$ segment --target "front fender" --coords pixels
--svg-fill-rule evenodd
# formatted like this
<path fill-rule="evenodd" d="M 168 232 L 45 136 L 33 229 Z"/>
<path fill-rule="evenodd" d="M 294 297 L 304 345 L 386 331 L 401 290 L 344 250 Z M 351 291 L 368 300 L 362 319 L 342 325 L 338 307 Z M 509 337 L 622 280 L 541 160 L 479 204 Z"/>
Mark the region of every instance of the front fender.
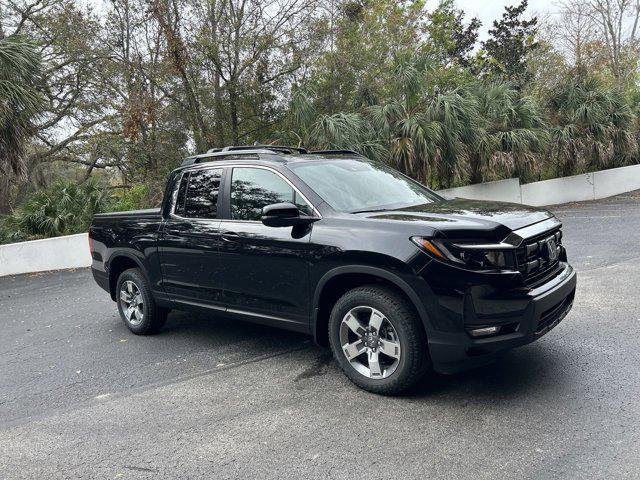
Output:
<path fill-rule="evenodd" d="M 318 316 L 320 308 L 320 303 L 323 291 L 330 282 L 338 277 L 353 274 L 362 274 L 379 278 L 393 285 L 402 291 L 410 300 L 416 309 L 427 333 L 432 330 L 432 326 L 425 305 L 425 300 L 434 298 L 433 294 L 425 281 L 419 277 L 413 274 L 405 274 L 375 266 L 367 265 L 348 265 L 333 268 L 325 273 L 318 282 L 313 296 L 311 326 L 316 341 L 318 341 Z"/>

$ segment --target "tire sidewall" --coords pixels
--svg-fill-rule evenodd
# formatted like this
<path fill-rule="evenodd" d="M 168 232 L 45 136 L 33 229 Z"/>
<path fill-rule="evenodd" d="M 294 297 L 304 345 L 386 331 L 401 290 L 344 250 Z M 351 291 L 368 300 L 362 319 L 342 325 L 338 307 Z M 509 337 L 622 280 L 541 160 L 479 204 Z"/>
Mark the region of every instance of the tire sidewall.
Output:
<path fill-rule="evenodd" d="M 119 278 L 117 284 L 116 296 L 119 314 L 122 320 L 129 330 L 137 334 L 141 334 L 145 333 L 149 330 L 152 321 L 153 301 L 145 279 L 137 269 L 131 269 L 122 273 Z M 120 299 L 121 285 L 127 281 L 133 282 L 140 292 L 143 298 L 143 321 L 137 325 L 133 325 L 127 320 L 122 308 Z"/>
<path fill-rule="evenodd" d="M 414 356 L 410 350 L 415 347 L 409 340 L 410 336 L 408 321 L 414 321 L 404 317 L 402 310 L 398 311 L 373 292 L 378 289 L 371 289 L 356 289 L 349 292 L 339 299 L 332 311 L 329 322 L 329 331 L 330 343 L 335 357 L 345 373 L 353 382 L 366 389 L 374 391 L 387 388 L 395 388 L 409 382 L 412 369 L 408 364 Z M 343 353 L 340 338 L 340 326 L 343 318 L 351 309 L 361 306 L 372 307 L 380 311 L 392 324 L 398 336 L 401 349 L 401 357 L 395 371 L 387 377 L 382 379 L 373 379 L 365 376 L 355 370 Z M 422 355 L 429 355 L 425 350 Z"/>

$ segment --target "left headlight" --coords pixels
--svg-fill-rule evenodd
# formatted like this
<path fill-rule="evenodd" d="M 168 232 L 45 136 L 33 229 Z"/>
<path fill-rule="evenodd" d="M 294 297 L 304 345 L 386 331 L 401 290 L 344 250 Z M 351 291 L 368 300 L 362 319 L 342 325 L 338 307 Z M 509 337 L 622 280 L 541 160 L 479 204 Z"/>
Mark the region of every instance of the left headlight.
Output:
<path fill-rule="evenodd" d="M 456 264 L 460 266 L 475 270 L 516 270 L 515 249 L 511 246 L 501 244 L 493 245 L 467 241 L 447 241 L 439 239 L 432 239 L 421 237 L 412 237 L 411 240 L 420 248 L 440 260 Z"/>

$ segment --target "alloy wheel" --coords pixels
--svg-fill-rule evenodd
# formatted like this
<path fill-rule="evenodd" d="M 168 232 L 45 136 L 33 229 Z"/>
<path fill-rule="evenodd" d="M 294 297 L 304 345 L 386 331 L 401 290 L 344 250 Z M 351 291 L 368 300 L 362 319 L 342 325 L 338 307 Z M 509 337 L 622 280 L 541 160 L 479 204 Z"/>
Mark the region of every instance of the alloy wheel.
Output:
<path fill-rule="evenodd" d="M 143 298 L 140 290 L 134 282 L 128 280 L 122 283 L 120 291 L 120 301 L 123 313 L 128 323 L 129 323 L 133 326 L 138 326 L 143 322 L 144 312 Z"/>
<path fill-rule="evenodd" d="M 397 369 L 401 356 L 401 346 L 396 330 L 387 317 L 377 309 L 367 306 L 360 306 L 352 309 L 343 317 L 340 327 L 340 342 L 343 353 L 353 368 L 358 372 L 366 377 L 374 379 L 382 379 L 391 375 Z"/>

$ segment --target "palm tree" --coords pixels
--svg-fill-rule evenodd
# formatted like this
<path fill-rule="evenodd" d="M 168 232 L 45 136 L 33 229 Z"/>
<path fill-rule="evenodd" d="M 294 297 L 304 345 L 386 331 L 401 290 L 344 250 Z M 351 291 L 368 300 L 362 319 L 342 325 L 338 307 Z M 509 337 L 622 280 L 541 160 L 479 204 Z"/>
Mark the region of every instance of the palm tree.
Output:
<path fill-rule="evenodd" d="M 428 87 L 431 73 L 429 63 L 419 58 L 397 62 L 393 77 L 395 81 L 391 88 L 391 100 L 383 104 L 366 107 L 360 112 L 342 112 L 330 114 L 319 114 L 314 106 L 311 94 L 301 89 L 294 92 L 284 130 L 279 136 L 279 140 L 291 141 L 314 148 L 341 148 L 354 149 L 374 159 L 387 161 L 409 175 L 433 186 L 448 186 L 465 176 L 471 146 L 478 144 L 477 135 L 479 128 L 475 98 L 461 89 L 441 93 Z"/>
<path fill-rule="evenodd" d="M 429 89 L 430 66 L 419 61 L 398 63 L 394 76 L 397 80 L 393 100 L 383 105 L 376 105 L 368 108 L 367 112 L 374 129 L 387 146 L 389 161 L 406 173 L 434 187 L 439 186 L 447 187 L 464 176 L 471 146 L 477 142 L 478 120 L 475 100 L 461 89 L 441 93 L 435 89 Z"/>
<path fill-rule="evenodd" d="M 312 99 L 313 93 L 303 89 L 296 89 L 293 93 L 287 117 L 282 131 L 277 133 L 275 141 L 279 143 L 294 144 L 313 149 L 346 149 L 355 150 L 374 159 L 379 160 L 383 158 L 385 151 L 372 126 L 362 114 L 355 112 L 319 113 L 315 107 Z"/>
<path fill-rule="evenodd" d="M 12 173 L 19 176 L 24 175 L 23 155 L 26 141 L 33 131 L 32 120 L 41 113 L 42 100 L 37 87 L 40 81 L 41 67 L 40 56 L 34 44 L 22 36 L 14 35 L 0 39 L 0 156 L 3 162 L 0 166 L 7 173 Z"/>
<path fill-rule="evenodd" d="M 5 37 L 0 37 L 0 175 L 5 178 L 5 185 L 0 185 L 0 213 L 6 212 L 8 199 L 8 178 L 23 178 L 26 174 L 24 155 L 27 141 L 34 132 L 33 121 L 42 111 L 42 100 L 38 88 L 41 72 L 41 59 L 35 45 L 24 37 L 17 34 Z"/>
<path fill-rule="evenodd" d="M 487 84 L 479 82 L 470 87 L 469 91 L 476 99 L 481 128 L 477 136 L 477 144 L 472 150 L 470 157 L 470 183 L 479 183 L 485 180 L 490 173 L 511 174 L 516 173 L 523 176 L 540 158 L 548 139 L 545 118 L 533 98 L 522 95 L 508 83 L 498 82 Z"/>
<path fill-rule="evenodd" d="M 33 193 L 7 216 L 0 220 L 0 241 L 19 241 L 28 239 L 59 236 L 87 231 L 89 225 L 94 214 L 99 213 L 112 205 L 108 190 L 104 189 L 95 180 L 91 179 L 81 184 L 73 182 L 57 182 L 45 189 L 39 190 Z"/>
<path fill-rule="evenodd" d="M 558 174 L 567 175 L 593 168 L 601 168 L 621 166 L 633 161 L 638 151 L 636 120 L 632 107 L 620 92 L 605 87 L 597 79 L 586 79 L 570 80 L 559 86 L 550 98 L 551 135 L 550 154 L 557 162 L 556 170 Z"/>

